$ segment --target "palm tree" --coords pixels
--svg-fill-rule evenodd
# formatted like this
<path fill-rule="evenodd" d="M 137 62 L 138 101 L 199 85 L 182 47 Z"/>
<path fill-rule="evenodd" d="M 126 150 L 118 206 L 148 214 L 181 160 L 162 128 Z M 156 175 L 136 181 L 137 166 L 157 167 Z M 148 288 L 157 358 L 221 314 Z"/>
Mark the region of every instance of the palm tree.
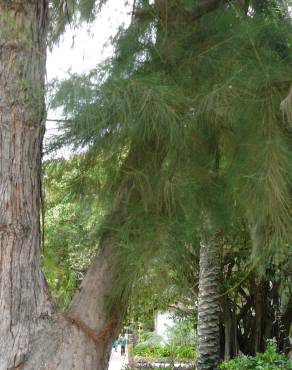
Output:
<path fill-rule="evenodd" d="M 269 17 L 275 18 L 275 12 L 267 5 L 258 7 L 256 2 L 250 5 L 249 11 L 253 14 L 251 19 L 245 9 L 235 8 L 226 8 L 225 13 L 218 13 L 217 19 L 219 27 L 227 18 L 230 23 L 221 29 L 224 33 L 220 39 L 220 28 L 216 28 L 216 19 L 213 32 L 217 30 L 215 49 L 211 45 L 205 55 L 201 57 L 201 62 L 209 67 L 208 73 L 214 76 L 209 87 L 209 93 L 204 94 L 201 103 L 203 119 L 218 129 L 217 141 L 220 154 L 216 176 L 225 184 L 221 196 L 224 204 L 216 208 L 213 218 L 217 211 L 226 212 L 234 207 L 227 199 L 232 200 L 240 207 L 250 226 L 253 249 L 254 265 L 265 266 L 265 257 L 280 253 L 289 237 L 290 228 L 287 222 L 289 218 L 289 152 L 287 141 L 286 123 L 281 116 L 280 107 L 281 101 L 285 96 L 290 82 L 286 81 L 287 71 L 287 62 L 292 57 L 285 36 L 286 32 L 285 17 L 280 3 L 278 10 L 277 25 L 269 23 Z M 202 241 L 200 263 L 200 281 L 198 311 L 198 369 L 216 369 L 219 358 L 219 302 L 220 292 L 218 286 L 220 278 L 220 236 L 220 231 L 226 229 L 225 221 L 217 223 L 216 218 L 209 229 L 213 230 L 207 243 Z M 281 46 L 266 39 L 263 32 L 281 40 Z M 233 15 L 240 20 L 234 27 Z M 279 249 L 274 250 L 277 244 Z M 218 46 L 222 42 L 224 46 Z"/>

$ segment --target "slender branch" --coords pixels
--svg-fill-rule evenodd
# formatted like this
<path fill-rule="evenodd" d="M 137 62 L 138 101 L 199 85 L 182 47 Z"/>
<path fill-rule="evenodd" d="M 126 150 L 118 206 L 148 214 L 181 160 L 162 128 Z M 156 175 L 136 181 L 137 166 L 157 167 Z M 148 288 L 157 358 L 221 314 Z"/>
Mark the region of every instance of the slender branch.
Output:
<path fill-rule="evenodd" d="M 47 118 L 46 121 L 49 122 L 67 122 L 72 123 L 73 121 L 74 120 L 60 119 L 51 119 Z"/>
<path fill-rule="evenodd" d="M 131 20 L 131 25 L 133 22 L 136 9 L 136 0 L 134 0 L 133 3 L 132 9 Z"/>
<path fill-rule="evenodd" d="M 180 311 L 186 313 L 193 313 L 195 311 L 195 307 L 189 307 L 183 304 L 179 303 L 180 304 L 170 304 L 169 303 L 168 308 L 178 310 L 176 311 Z"/>

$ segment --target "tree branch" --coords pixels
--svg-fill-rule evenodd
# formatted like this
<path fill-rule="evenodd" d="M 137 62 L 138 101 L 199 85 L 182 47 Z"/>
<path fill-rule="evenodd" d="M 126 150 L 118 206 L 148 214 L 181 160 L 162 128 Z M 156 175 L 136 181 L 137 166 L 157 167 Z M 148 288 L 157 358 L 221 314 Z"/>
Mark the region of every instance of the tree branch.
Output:
<path fill-rule="evenodd" d="M 224 4 L 231 0 L 201 0 L 198 4 L 194 9 L 185 9 L 183 10 L 186 16 L 190 21 L 194 21 L 199 19 L 204 15 L 217 9 L 220 5 Z M 165 9 L 165 0 L 156 0 L 154 4 L 147 7 L 147 9 L 138 9 L 133 11 L 133 15 L 137 16 L 139 18 L 148 19 L 152 19 L 155 14 L 155 9 Z"/>
<path fill-rule="evenodd" d="M 60 119 L 51 119 L 47 118 L 46 121 L 49 122 L 68 122 L 72 123 L 73 121 L 74 120 Z"/>
<path fill-rule="evenodd" d="M 191 10 L 186 10 L 186 13 L 191 21 L 193 21 L 197 20 L 207 13 L 214 11 L 219 8 L 219 6 L 224 4 L 228 2 L 228 0 L 204 0 L 200 1 L 196 8 Z"/>

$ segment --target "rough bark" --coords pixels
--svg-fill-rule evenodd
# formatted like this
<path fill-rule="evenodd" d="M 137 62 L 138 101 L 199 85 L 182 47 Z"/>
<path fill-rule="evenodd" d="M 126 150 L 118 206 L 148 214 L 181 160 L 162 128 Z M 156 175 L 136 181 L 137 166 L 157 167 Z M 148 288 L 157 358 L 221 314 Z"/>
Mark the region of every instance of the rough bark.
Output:
<path fill-rule="evenodd" d="M 73 370 L 105 370 L 107 367 L 111 343 L 119 328 L 124 311 L 125 297 L 116 303 L 115 309 L 109 312 L 107 304 L 108 298 L 118 278 L 118 271 L 113 260 L 115 256 L 116 240 L 110 232 L 104 232 L 96 257 L 72 303 L 69 312 L 65 315 L 56 313 L 48 296 L 46 284 L 40 266 L 40 193 L 41 151 L 45 113 L 43 94 L 44 86 L 48 0 L 25 0 L 16 2 L 0 0 L 0 171 L 0 308 L 1 312 L 0 333 L 0 370 L 14 369 L 39 370 Z M 132 179 L 126 174 L 134 168 L 143 171 L 147 171 L 152 181 L 163 160 L 163 152 L 159 152 L 159 145 L 155 142 L 140 144 L 129 153 L 128 162 L 122 172 L 112 216 L 123 215 L 128 201 L 141 199 Z"/>
<path fill-rule="evenodd" d="M 46 50 L 46 37 L 48 4 L 47 0 L 38 0 L 8 1 L 0 0 L 0 206 L 0 310 L 1 314 L 0 329 L 0 370 L 15 369 L 89 369 L 106 369 L 111 336 L 115 335 L 120 316 L 116 315 L 114 323 L 108 323 L 104 303 L 113 283 L 113 273 L 111 269 L 111 239 L 106 238 L 102 241 L 100 251 L 83 284 L 80 293 L 73 302 L 70 312 L 65 317 L 56 313 L 48 296 L 46 283 L 40 268 L 40 215 L 41 151 L 45 117 L 44 94 L 44 85 Z M 87 296 L 83 295 L 84 288 L 87 284 Z"/>
<path fill-rule="evenodd" d="M 124 311 L 124 301 L 116 302 L 116 309 L 108 315 L 107 300 L 118 277 L 118 271 L 114 269 L 114 254 L 115 242 L 110 233 L 105 232 L 100 244 L 98 253 L 78 292 L 74 298 L 69 311 L 65 316 L 53 312 L 52 305 L 48 297 L 46 286 L 40 267 L 40 184 L 41 150 L 44 122 L 44 106 L 43 102 L 47 5 L 45 0 L 13 3 L 0 1 L 1 30 L 0 81 L 0 143 L 1 165 L 0 198 L 1 202 L 0 217 L 0 298 L 1 312 L 0 335 L 0 370 L 20 368 L 31 370 L 53 369 L 66 370 L 76 369 L 80 370 L 107 369 L 111 343 L 119 328 Z M 147 166 L 147 158 L 155 156 L 155 151 L 151 146 L 148 154 L 140 148 L 129 156 L 130 165 L 141 170 Z M 133 188 L 133 183 L 122 175 L 114 212 L 119 213 L 129 195 L 129 188 Z M 150 161 L 148 169 L 155 179 L 155 166 Z M 132 199 L 139 199 L 139 194 L 132 189 Z"/>
<path fill-rule="evenodd" d="M 213 228 L 209 228 L 208 236 L 201 242 L 200 255 L 200 269 L 199 286 L 198 309 L 198 325 L 197 329 L 198 343 L 198 351 L 197 370 L 213 370 L 218 369 L 220 341 L 220 335 L 219 324 L 220 320 L 219 295 L 219 281 L 221 272 L 220 249 L 219 242 L 220 238 L 218 233 L 210 231 Z"/>
<path fill-rule="evenodd" d="M 107 370 L 113 339 L 117 336 L 127 305 L 129 290 L 123 291 L 115 298 L 114 306 L 109 305 L 109 299 L 118 282 L 120 274 L 125 273 L 119 263 L 119 253 L 117 253 L 119 242 L 115 229 L 124 223 L 128 215 L 128 207 L 132 202 L 136 204 L 142 200 L 140 190 L 131 174 L 136 171 L 142 171 L 148 178 L 150 182 L 154 187 L 158 172 L 165 156 L 165 152 L 162 146 L 158 145 L 158 141 L 153 140 L 139 145 L 133 145 L 123 166 L 118 183 L 116 196 L 113 208 L 108 218 L 107 223 L 110 227 L 105 228 L 100 243 L 97 254 L 78 291 L 73 298 L 68 312 L 65 316 L 65 320 L 61 317 L 57 318 L 50 332 L 44 332 L 41 341 L 46 347 L 46 353 L 41 352 L 43 346 L 36 342 L 36 347 L 24 369 L 31 370 L 35 369 L 37 364 L 39 370 L 45 369 L 68 370 L 74 369 L 83 370 Z M 129 276 L 129 285 L 131 284 Z"/>
<path fill-rule="evenodd" d="M 118 333 L 124 312 L 124 307 L 121 301 L 116 303 L 117 310 L 109 312 L 107 305 L 107 301 L 110 294 L 116 281 L 117 273 L 113 268 L 115 256 L 113 252 L 115 244 L 109 235 L 105 235 L 100 244 L 99 249 L 94 261 L 85 277 L 79 290 L 75 296 L 68 312 L 64 315 L 55 316 L 50 328 L 40 334 L 38 340 L 35 342 L 29 357 L 25 364 L 24 369 L 29 370 L 69 370 L 73 369 L 80 370 L 103 370 L 107 369 L 111 349 L 113 340 Z"/>
<path fill-rule="evenodd" d="M 41 145 L 44 128 L 44 101 L 43 97 L 45 68 L 45 48 L 47 16 L 47 4 L 46 0 L 30 1 L 8 1 L 0 0 L 0 7 L 0 310 L 1 314 L 0 329 L 0 370 L 18 367 L 25 359 L 31 347 L 31 339 L 47 322 L 52 310 L 47 294 L 46 284 L 40 268 L 40 227 L 39 222 L 40 192 Z"/>
<path fill-rule="evenodd" d="M 99 333 L 94 339 L 98 347 L 97 358 L 95 363 L 99 364 L 98 369 L 105 369 L 107 368 L 113 341 L 118 334 L 123 316 L 126 308 L 123 300 L 115 302 L 115 307 L 109 311 L 108 306 L 108 301 L 110 293 L 116 284 L 118 279 L 118 273 L 114 261 L 116 258 L 114 250 L 116 243 L 108 234 L 103 241 L 98 253 L 95 258 L 81 286 L 79 291 L 75 296 L 72 302 L 68 313 L 69 317 L 78 317 L 92 329 L 94 333 Z M 128 297 L 123 297 L 127 303 Z M 83 302 L 88 302 L 84 308 Z"/>

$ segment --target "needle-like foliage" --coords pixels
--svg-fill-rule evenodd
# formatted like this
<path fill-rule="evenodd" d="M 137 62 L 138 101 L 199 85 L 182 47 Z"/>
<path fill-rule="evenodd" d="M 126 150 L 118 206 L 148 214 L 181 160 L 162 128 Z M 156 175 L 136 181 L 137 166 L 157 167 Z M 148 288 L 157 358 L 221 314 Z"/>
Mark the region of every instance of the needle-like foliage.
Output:
<path fill-rule="evenodd" d="M 83 22 L 91 22 L 95 19 L 97 14 L 105 3 L 108 1 L 106 0 L 49 0 L 49 8 L 50 24 L 48 41 L 50 46 L 59 41 L 60 36 L 64 33 L 67 26 L 72 26 L 77 27 Z"/>
<path fill-rule="evenodd" d="M 130 27 L 120 31 L 115 40 L 116 55 L 102 67 L 85 76 L 75 76 L 59 86 L 53 106 L 63 106 L 66 119 L 60 127 L 62 134 L 55 140 L 55 146 L 71 144 L 88 152 L 92 158 L 101 159 L 108 174 L 107 189 L 118 189 L 122 174 L 132 181 L 139 194 L 135 202 L 129 195 L 124 222 L 119 227 L 121 248 L 125 269 L 125 281 L 129 278 L 127 266 L 144 266 L 146 260 L 154 255 L 154 251 L 164 244 L 157 235 L 161 222 L 184 223 L 193 229 L 204 222 L 201 217 L 202 210 L 209 209 L 219 225 L 227 230 L 232 212 L 239 209 L 250 226 L 254 251 L 257 256 L 282 254 L 291 239 L 291 129 L 287 123 L 291 118 L 291 94 L 288 95 L 291 82 L 291 20 L 281 1 L 261 6 L 259 1 L 247 2 L 248 8 L 231 1 L 214 11 L 198 16 L 196 4 L 184 1 L 147 2 L 138 0 Z M 156 168 L 154 182 L 145 158 L 145 167 L 123 166 L 133 147 L 149 151 L 149 143 L 153 143 L 151 165 Z M 174 238 L 172 243 L 166 243 L 170 250 L 177 242 L 185 244 L 181 233 L 179 239 Z M 165 241 L 171 231 L 166 226 Z"/>

